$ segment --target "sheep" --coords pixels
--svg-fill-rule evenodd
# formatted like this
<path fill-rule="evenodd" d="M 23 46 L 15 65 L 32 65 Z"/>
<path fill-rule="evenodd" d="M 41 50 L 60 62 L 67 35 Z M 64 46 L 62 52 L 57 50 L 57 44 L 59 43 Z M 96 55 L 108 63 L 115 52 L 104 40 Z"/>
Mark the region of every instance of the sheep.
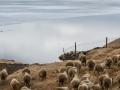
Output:
<path fill-rule="evenodd" d="M 23 79 L 24 80 L 24 84 L 28 87 L 30 87 L 30 85 L 32 78 L 30 74 L 26 72 L 25 73 Z"/>
<path fill-rule="evenodd" d="M 116 76 L 116 83 L 117 83 L 119 87 L 117 88 L 120 88 L 120 75 Z"/>
<path fill-rule="evenodd" d="M 89 69 L 89 71 L 90 71 L 94 70 L 95 64 L 96 64 L 94 60 L 89 60 L 87 63 L 87 65 Z"/>
<path fill-rule="evenodd" d="M 60 69 L 59 72 L 62 73 L 66 71 L 67 69 L 68 68 L 64 67 Z"/>
<path fill-rule="evenodd" d="M 104 73 L 104 66 L 102 64 L 104 64 L 104 63 L 100 64 L 96 64 L 94 70 L 94 72 L 98 74 L 99 76 L 103 71 Z"/>
<path fill-rule="evenodd" d="M 106 76 L 104 75 L 100 75 L 98 79 L 99 84 L 103 90 L 103 81 Z"/>
<path fill-rule="evenodd" d="M 67 87 L 56 87 L 56 90 L 69 90 L 69 88 Z"/>
<path fill-rule="evenodd" d="M 68 83 L 68 76 L 66 71 L 62 73 L 59 73 L 58 78 L 58 82 L 60 87 L 62 86 L 66 86 L 64 85 Z"/>
<path fill-rule="evenodd" d="M 66 71 L 68 75 L 68 73 L 69 69 L 73 67 L 72 66 L 68 66 L 67 68 L 66 66 Z"/>
<path fill-rule="evenodd" d="M 26 72 L 30 74 L 31 73 L 30 69 L 26 67 L 22 72 L 22 74 L 25 74 Z"/>
<path fill-rule="evenodd" d="M 91 90 L 102 90 L 101 86 L 98 84 L 96 84 L 92 86 Z"/>
<path fill-rule="evenodd" d="M 71 88 L 74 88 L 72 89 L 77 90 L 80 83 L 80 80 L 77 74 L 75 74 L 75 75 L 71 82 L 70 83 Z"/>
<path fill-rule="evenodd" d="M 32 90 L 30 89 L 29 88 L 25 86 L 20 89 L 21 90 Z"/>
<path fill-rule="evenodd" d="M 90 78 L 90 74 L 85 74 L 81 77 L 81 81 L 86 80 Z"/>
<path fill-rule="evenodd" d="M 105 66 L 108 67 L 110 69 L 113 63 L 113 61 L 111 57 L 109 57 L 106 59 Z"/>
<path fill-rule="evenodd" d="M 118 68 L 120 68 L 120 62 L 119 60 L 117 64 Z"/>
<path fill-rule="evenodd" d="M 118 63 L 119 59 L 119 55 L 114 55 L 112 58 L 114 66 L 115 65 Z"/>
<path fill-rule="evenodd" d="M 111 78 L 107 75 L 106 75 L 103 80 L 103 87 L 105 90 L 109 90 L 112 85 L 112 78 Z"/>
<path fill-rule="evenodd" d="M 66 67 L 71 66 L 73 67 L 74 66 L 73 62 L 70 61 L 66 63 Z"/>
<path fill-rule="evenodd" d="M 89 89 L 93 86 L 93 82 L 90 81 L 89 78 L 85 78 L 87 79 L 81 81 L 80 84 L 85 84 L 83 83 L 87 84 L 87 85 Z"/>
<path fill-rule="evenodd" d="M 17 79 L 13 78 L 10 83 L 10 85 L 12 89 L 13 90 L 21 90 L 19 89 L 23 86 L 22 85 Z"/>
<path fill-rule="evenodd" d="M 8 73 L 6 69 L 4 69 L 0 72 L 0 76 L 1 80 L 6 80 L 6 79 L 8 75 Z"/>
<path fill-rule="evenodd" d="M 89 88 L 87 84 L 86 83 L 82 83 L 84 84 L 81 84 L 78 86 L 78 90 L 89 90 Z"/>
<path fill-rule="evenodd" d="M 77 75 L 77 71 L 78 72 L 76 67 L 73 67 L 69 69 L 68 72 L 68 78 L 70 82 L 74 77 L 76 73 Z"/>
<path fill-rule="evenodd" d="M 74 67 L 76 67 L 78 72 L 78 76 L 80 74 L 81 66 L 81 62 L 79 61 L 75 61 L 74 63 Z"/>
<path fill-rule="evenodd" d="M 86 54 L 85 56 L 82 52 L 79 56 L 79 60 L 80 60 L 82 65 L 85 66 L 86 66 L 87 62 Z"/>
<path fill-rule="evenodd" d="M 39 79 L 43 81 L 44 80 L 47 78 L 47 70 L 45 69 L 41 69 L 39 72 Z"/>

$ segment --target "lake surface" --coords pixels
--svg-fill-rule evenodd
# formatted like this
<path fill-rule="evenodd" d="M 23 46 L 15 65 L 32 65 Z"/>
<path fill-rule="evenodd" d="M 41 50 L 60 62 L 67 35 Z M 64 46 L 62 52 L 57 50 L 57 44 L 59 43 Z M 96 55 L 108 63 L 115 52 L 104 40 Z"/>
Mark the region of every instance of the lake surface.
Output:
<path fill-rule="evenodd" d="M 35 62 L 44 63 L 53 62 L 58 61 L 58 57 L 62 52 L 62 50 L 64 47 L 66 52 L 72 50 L 74 50 L 74 42 L 77 42 L 78 48 L 77 46 L 77 50 L 87 50 L 92 48 L 95 47 L 104 45 L 106 36 L 109 37 L 109 41 L 113 40 L 119 37 L 120 35 L 120 1 L 118 0 L 64 0 L 0 0 L 0 58 L 9 59 L 14 59 L 22 62 L 31 63 L 37 63 Z"/>

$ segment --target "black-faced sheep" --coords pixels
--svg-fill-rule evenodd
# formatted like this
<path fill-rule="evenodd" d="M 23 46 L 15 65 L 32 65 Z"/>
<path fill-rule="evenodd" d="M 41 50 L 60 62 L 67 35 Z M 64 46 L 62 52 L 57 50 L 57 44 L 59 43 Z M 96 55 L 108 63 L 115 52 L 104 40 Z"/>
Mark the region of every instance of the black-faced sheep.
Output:
<path fill-rule="evenodd" d="M 44 80 L 47 78 L 47 70 L 45 69 L 41 69 L 39 72 L 39 79 L 43 81 Z"/>
<path fill-rule="evenodd" d="M 6 79 L 8 75 L 8 73 L 6 69 L 3 69 L 0 73 L 0 79 L 2 80 L 6 80 Z"/>
<path fill-rule="evenodd" d="M 10 85 L 12 89 L 13 90 L 21 90 L 19 89 L 23 86 L 22 85 L 18 80 L 14 78 L 14 79 L 11 80 Z"/>
<path fill-rule="evenodd" d="M 95 62 L 94 60 L 89 60 L 87 63 L 87 65 L 89 69 L 89 71 L 93 71 L 96 63 Z"/>
<path fill-rule="evenodd" d="M 26 72 L 25 73 L 23 78 L 25 86 L 30 87 L 31 85 L 30 86 L 32 78 L 30 74 Z"/>
<path fill-rule="evenodd" d="M 59 73 L 58 78 L 58 83 L 60 87 L 62 86 L 66 86 L 64 85 L 68 84 L 68 77 L 67 72 L 63 72 L 65 73 Z"/>

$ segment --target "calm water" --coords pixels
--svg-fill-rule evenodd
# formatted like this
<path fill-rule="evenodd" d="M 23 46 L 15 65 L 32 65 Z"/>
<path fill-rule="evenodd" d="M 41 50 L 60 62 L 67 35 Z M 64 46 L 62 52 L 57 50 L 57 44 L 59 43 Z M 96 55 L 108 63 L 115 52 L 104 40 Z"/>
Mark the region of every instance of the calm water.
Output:
<path fill-rule="evenodd" d="M 64 46 L 66 52 L 67 51 L 74 50 L 73 45 L 76 40 L 77 44 L 79 44 L 78 49 L 79 50 L 86 50 L 91 48 L 95 46 L 99 46 L 104 45 L 104 40 L 107 35 L 111 41 L 120 35 L 120 1 L 118 0 L 64 0 L 0 0 L 0 54 L 0 58 L 13 59 L 15 59 L 23 62 L 32 63 L 38 62 L 41 63 L 46 63 L 51 62 L 58 61 L 57 57 L 62 53 L 62 49 Z"/>

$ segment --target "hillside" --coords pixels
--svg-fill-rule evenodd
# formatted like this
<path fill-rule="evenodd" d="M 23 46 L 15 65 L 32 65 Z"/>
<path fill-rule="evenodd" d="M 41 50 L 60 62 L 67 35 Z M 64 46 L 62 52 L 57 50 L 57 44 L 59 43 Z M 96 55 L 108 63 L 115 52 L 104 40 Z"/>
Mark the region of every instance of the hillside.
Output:
<path fill-rule="evenodd" d="M 7 81 L 4 82 L 0 81 L 0 90 L 13 90 L 11 89 L 9 84 L 12 78 L 16 78 L 21 81 L 23 80 L 23 76 L 22 73 L 21 73 L 24 67 L 28 67 L 31 71 L 32 79 L 31 86 L 32 84 L 31 89 L 34 90 L 56 90 L 57 84 L 57 80 L 58 80 L 57 78 L 58 74 L 57 70 L 62 68 L 66 66 L 65 65 L 67 61 L 63 61 L 65 62 L 57 62 L 49 64 L 34 64 L 28 65 L 18 69 L 18 70 L 8 76 Z M 108 56 L 112 56 L 118 54 L 120 54 L 120 48 L 118 47 L 120 43 L 120 39 L 118 39 L 114 41 L 110 43 L 109 42 L 108 48 L 98 48 L 90 50 L 87 54 L 87 57 L 90 58 L 95 59 L 97 64 L 101 62 Z M 47 74 L 48 72 L 47 78 L 46 80 L 42 82 L 39 80 L 38 73 L 41 68 L 47 69 Z M 113 66 L 112 68 L 107 70 L 107 71 L 111 76 L 111 77 L 115 78 L 116 76 L 116 75 L 120 74 L 119 69 L 117 66 Z M 85 73 L 88 73 L 89 72 L 87 68 L 86 67 L 82 67 L 81 76 Z M 91 79 L 94 83 L 95 81 L 96 80 L 97 80 L 96 76 L 93 74 L 95 73 L 91 73 Z M 112 86 L 111 90 L 119 90 L 114 84 L 113 87 Z M 7 65 L 9 61 L 8 59 L 8 62 L 3 60 L 2 60 L 1 61 L 5 63 L 5 61 Z M 11 64 L 15 65 L 15 63 L 13 63 Z M 9 62 L 11 63 L 11 61 Z M 13 62 L 15 62 L 14 60 Z"/>
<path fill-rule="evenodd" d="M 88 58 L 91 58 L 96 60 L 100 60 L 104 59 L 108 56 L 112 56 L 118 54 L 120 54 L 120 38 L 118 39 L 117 39 L 113 41 L 108 44 L 108 48 L 98 48 L 90 50 L 87 55 L 88 55 Z"/>

